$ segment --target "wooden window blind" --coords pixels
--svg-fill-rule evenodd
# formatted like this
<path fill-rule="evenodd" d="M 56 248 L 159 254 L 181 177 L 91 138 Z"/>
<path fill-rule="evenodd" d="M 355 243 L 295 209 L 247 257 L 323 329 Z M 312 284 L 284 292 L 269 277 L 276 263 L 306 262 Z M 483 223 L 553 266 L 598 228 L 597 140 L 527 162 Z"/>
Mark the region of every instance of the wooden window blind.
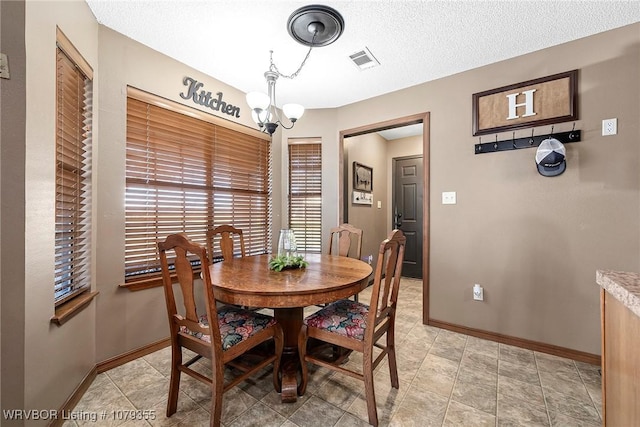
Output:
<path fill-rule="evenodd" d="M 192 240 L 205 244 L 207 230 L 222 224 L 228 224 L 243 229 L 247 254 L 267 253 L 271 245 L 271 179 L 270 144 L 269 140 L 204 120 L 183 107 L 185 113 L 159 106 L 152 102 L 135 98 L 129 95 L 127 106 L 126 178 L 125 215 L 125 282 L 160 280 L 160 267 L 157 255 L 157 242 L 172 233 L 185 232 Z"/>
<path fill-rule="evenodd" d="M 322 240 L 322 169 L 321 142 L 295 142 L 289 144 L 289 227 L 294 230 L 299 251 L 320 253 Z"/>
<path fill-rule="evenodd" d="M 67 53 L 72 50 L 65 38 L 57 48 L 56 95 L 56 192 L 55 215 L 55 258 L 54 297 L 56 306 L 89 289 L 91 280 L 91 223 L 92 103 L 92 80 Z"/>

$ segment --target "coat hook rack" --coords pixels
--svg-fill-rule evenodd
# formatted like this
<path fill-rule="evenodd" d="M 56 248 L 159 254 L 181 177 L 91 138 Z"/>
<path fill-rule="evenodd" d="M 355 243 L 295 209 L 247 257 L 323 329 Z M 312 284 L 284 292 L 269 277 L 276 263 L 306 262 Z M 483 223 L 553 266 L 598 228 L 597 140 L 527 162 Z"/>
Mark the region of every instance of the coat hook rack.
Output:
<path fill-rule="evenodd" d="M 533 129 L 530 137 L 515 138 L 515 131 L 512 135 L 512 138 L 507 140 L 498 141 L 497 133 L 495 142 L 483 143 L 480 139 L 478 144 L 475 144 L 475 154 L 479 154 L 502 151 L 538 147 L 543 140 L 552 137 L 564 144 L 578 142 L 581 140 L 581 130 L 575 130 L 575 123 L 574 127 L 571 131 L 553 134 L 553 128 L 551 129 L 551 133 L 547 135 L 535 136 Z"/>

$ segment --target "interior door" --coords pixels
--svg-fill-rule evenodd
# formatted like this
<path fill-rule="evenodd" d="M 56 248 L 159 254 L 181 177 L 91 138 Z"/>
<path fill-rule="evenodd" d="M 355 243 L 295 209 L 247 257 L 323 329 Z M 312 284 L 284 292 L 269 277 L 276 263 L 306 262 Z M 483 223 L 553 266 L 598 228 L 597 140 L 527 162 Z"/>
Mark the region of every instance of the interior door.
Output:
<path fill-rule="evenodd" d="M 402 275 L 407 277 L 422 278 L 423 240 L 423 156 L 412 156 L 393 159 L 393 192 L 392 196 L 393 206 L 393 222 L 392 227 L 402 229 L 407 239 L 405 251 Z"/>

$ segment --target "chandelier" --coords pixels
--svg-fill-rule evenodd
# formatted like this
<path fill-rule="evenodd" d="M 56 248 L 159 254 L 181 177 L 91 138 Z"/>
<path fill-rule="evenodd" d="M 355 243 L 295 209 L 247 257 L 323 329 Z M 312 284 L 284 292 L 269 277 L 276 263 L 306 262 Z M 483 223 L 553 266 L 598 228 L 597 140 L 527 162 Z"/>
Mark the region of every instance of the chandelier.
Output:
<path fill-rule="evenodd" d="M 252 112 L 252 118 L 262 131 L 272 135 L 280 124 L 284 129 L 291 129 L 295 123 L 304 113 L 304 106 L 297 104 L 285 104 L 281 109 L 291 125 L 286 126 L 279 115 L 276 103 L 276 82 L 279 77 L 293 79 L 299 74 L 306 62 L 313 48 L 329 45 L 339 38 L 344 28 L 344 21 L 342 17 L 335 9 L 321 5 L 309 5 L 298 9 L 291 14 L 287 22 L 288 31 L 291 37 L 300 43 L 310 48 L 301 64 L 295 72 L 289 75 L 282 74 L 278 69 L 273 60 L 273 51 L 270 51 L 270 67 L 264 74 L 267 84 L 267 94 L 260 92 L 251 92 L 246 95 L 246 100 Z"/>

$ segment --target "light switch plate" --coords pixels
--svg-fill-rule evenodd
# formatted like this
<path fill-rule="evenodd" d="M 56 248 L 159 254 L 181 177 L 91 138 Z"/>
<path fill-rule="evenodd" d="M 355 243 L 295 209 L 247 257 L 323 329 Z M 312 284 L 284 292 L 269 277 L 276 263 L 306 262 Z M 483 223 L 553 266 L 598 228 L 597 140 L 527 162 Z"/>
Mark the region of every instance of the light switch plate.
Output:
<path fill-rule="evenodd" d="M 616 135 L 617 133 L 617 118 L 612 118 L 614 119 L 606 119 L 602 121 L 602 135 L 605 136 L 612 135 Z"/>
<path fill-rule="evenodd" d="M 456 192 L 442 192 L 442 204 L 456 204 Z"/>

